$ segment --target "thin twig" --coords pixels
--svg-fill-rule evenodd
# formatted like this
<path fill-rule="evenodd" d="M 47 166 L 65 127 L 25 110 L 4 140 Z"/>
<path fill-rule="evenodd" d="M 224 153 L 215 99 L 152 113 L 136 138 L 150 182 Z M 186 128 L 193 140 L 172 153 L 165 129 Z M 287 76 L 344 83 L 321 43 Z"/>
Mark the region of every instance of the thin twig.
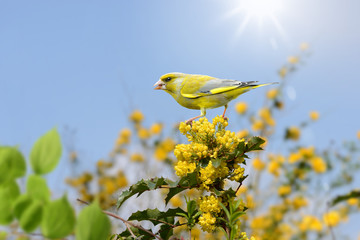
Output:
<path fill-rule="evenodd" d="M 124 222 L 124 223 L 132 236 L 133 236 L 134 239 L 138 239 L 137 238 L 133 232 L 132 232 L 131 228 L 130 228 L 128 223 Z"/>
<path fill-rule="evenodd" d="M 149 231 L 146 229 L 129 221 L 126 220 L 117 215 L 107 211 L 101 211 L 107 215 L 120 220 L 126 224 L 128 224 L 134 227 L 146 232 L 156 238 L 160 240 L 164 240 L 162 238 L 157 236 L 150 231 Z M 89 205 L 89 203 L 80 199 L 77 199 L 77 201 L 78 201 L 85 204 Z"/>

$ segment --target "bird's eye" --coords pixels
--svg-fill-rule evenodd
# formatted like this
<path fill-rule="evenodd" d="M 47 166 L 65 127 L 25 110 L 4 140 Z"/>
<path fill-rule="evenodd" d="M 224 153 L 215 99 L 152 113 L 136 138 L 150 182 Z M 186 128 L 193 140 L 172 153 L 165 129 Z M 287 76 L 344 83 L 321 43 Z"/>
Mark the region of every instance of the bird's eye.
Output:
<path fill-rule="evenodd" d="M 167 77 L 165 80 L 165 82 L 169 82 L 171 79 L 171 77 Z"/>

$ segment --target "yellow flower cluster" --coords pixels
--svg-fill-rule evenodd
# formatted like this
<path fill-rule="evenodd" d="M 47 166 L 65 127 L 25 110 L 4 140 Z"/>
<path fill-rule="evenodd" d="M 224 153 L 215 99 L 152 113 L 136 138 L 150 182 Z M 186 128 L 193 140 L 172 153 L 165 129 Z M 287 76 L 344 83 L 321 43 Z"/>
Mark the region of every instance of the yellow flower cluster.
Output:
<path fill-rule="evenodd" d="M 282 187 L 281 185 L 278 189 L 278 192 L 279 196 L 283 196 L 282 197 L 290 194 L 292 189 L 291 190 L 291 186 L 287 185 L 283 185 Z"/>
<path fill-rule="evenodd" d="M 141 123 L 144 119 L 144 117 L 143 113 L 139 110 L 135 110 L 130 114 L 129 119 L 136 124 L 137 124 Z"/>
<path fill-rule="evenodd" d="M 323 173 L 327 170 L 327 166 L 324 160 L 320 157 L 316 156 L 317 157 L 314 157 L 310 159 L 310 163 L 313 169 L 316 173 Z"/>
<path fill-rule="evenodd" d="M 323 215 L 323 219 L 326 225 L 330 227 L 333 227 L 339 224 L 340 220 L 341 220 L 339 212 L 335 211 L 331 211 Z"/>
<path fill-rule="evenodd" d="M 199 202 L 199 207 L 200 211 L 205 212 L 218 213 L 221 211 L 221 207 L 218 203 L 222 200 L 212 195 L 211 195 L 209 196 L 200 197 Z"/>
<path fill-rule="evenodd" d="M 155 149 L 154 156 L 158 161 L 162 161 L 166 159 L 169 153 L 173 151 L 175 146 L 175 144 L 174 140 L 170 138 L 166 138 L 166 139 L 158 144 Z"/>
<path fill-rule="evenodd" d="M 295 126 L 293 126 L 289 127 L 286 131 L 286 138 L 289 139 L 296 141 L 300 138 L 301 132 L 299 128 Z"/>
<path fill-rule="evenodd" d="M 256 238 L 252 236 L 250 239 L 248 238 L 246 232 L 242 232 L 240 235 L 240 240 L 256 240 Z"/>
<path fill-rule="evenodd" d="M 212 214 L 210 213 L 203 213 L 199 218 L 199 224 L 201 227 L 203 231 L 210 232 L 214 231 L 216 227 L 215 225 L 216 221 L 216 217 L 212 216 Z"/>
<path fill-rule="evenodd" d="M 252 164 L 255 169 L 259 171 L 263 170 L 265 167 L 266 166 L 264 162 L 259 158 L 256 158 L 252 160 Z"/>
<path fill-rule="evenodd" d="M 310 215 L 307 215 L 303 217 L 302 220 L 299 225 L 299 229 L 304 232 L 307 231 L 316 231 L 320 232 L 322 229 L 322 224 L 320 220 L 314 216 Z"/>
<path fill-rule="evenodd" d="M 317 121 L 318 120 L 320 115 L 319 112 L 315 111 L 311 111 L 309 114 L 311 120 L 313 121 Z"/>
<path fill-rule="evenodd" d="M 235 108 L 236 112 L 240 114 L 244 114 L 247 110 L 247 104 L 244 102 L 238 102 L 237 104 L 236 102 Z"/>
<path fill-rule="evenodd" d="M 259 114 L 260 117 L 266 124 L 270 126 L 274 126 L 275 125 L 275 121 L 272 116 L 271 112 L 269 108 L 265 107 L 265 108 L 260 109 L 258 114 Z"/>
<path fill-rule="evenodd" d="M 188 138 L 189 144 L 179 144 L 175 146 L 174 154 L 178 161 L 175 165 L 175 171 L 178 176 L 183 176 L 194 171 L 199 165 L 199 178 L 201 182 L 201 187 L 209 191 L 213 184 L 218 179 L 222 179 L 220 185 L 224 184 L 224 179 L 228 178 L 229 180 L 239 181 L 243 176 L 245 169 L 239 166 L 243 162 L 243 158 L 231 159 L 229 161 L 223 160 L 214 166 L 214 160 L 219 161 L 219 158 L 225 158 L 234 151 L 240 142 L 244 141 L 244 139 L 237 137 L 235 133 L 224 129 L 228 124 L 227 120 L 219 116 L 216 116 L 211 123 L 206 118 L 202 118 L 189 125 L 182 122 L 179 127 L 180 132 Z"/>

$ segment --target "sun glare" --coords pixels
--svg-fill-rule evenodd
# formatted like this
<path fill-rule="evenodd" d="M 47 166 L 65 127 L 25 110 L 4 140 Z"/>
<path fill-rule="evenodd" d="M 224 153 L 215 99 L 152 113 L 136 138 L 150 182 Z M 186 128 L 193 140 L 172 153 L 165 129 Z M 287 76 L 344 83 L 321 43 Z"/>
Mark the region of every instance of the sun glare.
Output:
<path fill-rule="evenodd" d="M 226 17 L 240 16 L 242 19 L 238 30 L 237 35 L 241 34 L 249 24 L 253 21 L 257 21 L 260 28 L 265 23 L 271 23 L 280 34 L 282 37 L 286 38 L 286 35 L 278 19 L 278 15 L 280 14 L 283 9 L 283 0 L 239 0 L 236 7 L 231 11 L 227 13 Z"/>

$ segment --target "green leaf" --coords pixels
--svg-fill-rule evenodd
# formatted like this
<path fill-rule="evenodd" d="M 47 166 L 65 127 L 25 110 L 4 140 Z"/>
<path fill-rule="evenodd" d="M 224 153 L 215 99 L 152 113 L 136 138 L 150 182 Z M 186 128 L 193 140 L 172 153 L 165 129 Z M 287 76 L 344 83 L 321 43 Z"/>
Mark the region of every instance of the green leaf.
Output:
<path fill-rule="evenodd" d="M 218 168 L 220 165 L 222 161 L 222 159 L 218 158 L 214 159 L 211 160 L 213 167 Z"/>
<path fill-rule="evenodd" d="M 197 170 L 192 173 L 190 173 L 180 179 L 176 187 L 170 188 L 168 193 L 165 199 L 165 203 L 167 204 L 173 196 L 185 190 L 189 189 L 198 185 L 198 178 L 197 180 L 198 175 L 198 171 Z"/>
<path fill-rule="evenodd" d="M 173 236 L 173 230 L 172 226 L 165 224 L 164 224 L 160 226 L 160 231 L 159 229 L 160 235 L 160 237 L 165 240 L 166 240 Z"/>
<path fill-rule="evenodd" d="M 42 233 L 45 237 L 53 239 L 56 238 L 62 238 L 68 235 L 73 232 L 75 225 L 75 216 L 74 211 L 68 201 L 65 195 L 61 198 L 51 202 L 46 205 L 43 212 L 43 216 L 41 226 Z"/>
<path fill-rule="evenodd" d="M 261 145 L 266 142 L 262 138 L 255 136 L 255 137 L 251 137 L 249 141 L 247 142 L 245 150 L 247 151 L 245 152 L 248 152 L 256 150 L 264 150 L 259 146 Z"/>
<path fill-rule="evenodd" d="M 358 190 L 354 190 L 349 193 L 344 195 L 340 195 L 335 198 L 331 201 L 331 206 L 333 206 L 340 202 L 342 202 L 347 200 L 351 198 L 360 198 L 360 191 Z"/>
<path fill-rule="evenodd" d="M 14 214 L 17 219 L 20 219 L 22 215 L 28 207 L 32 204 L 34 200 L 28 195 L 26 194 L 22 194 L 24 195 L 19 196 L 14 203 Z"/>
<path fill-rule="evenodd" d="M 41 221 L 43 208 L 42 204 L 38 201 L 33 201 L 25 210 L 21 215 L 19 222 L 22 229 L 27 232 L 32 232 L 40 225 Z"/>
<path fill-rule="evenodd" d="M 27 180 L 27 187 L 26 185 L 27 190 L 27 194 L 33 198 L 45 203 L 50 201 L 50 191 L 47 185 L 46 181 L 42 176 L 33 174 L 34 175 L 30 175 Z"/>
<path fill-rule="evenodd" d="M 75 233 L 76 231 L 76 240 L 93 240 L 106 239 L 110 236 L 111 232 L 111 224 L 109 219 L 102 211 L 97 202 L 95 202 L 90 205 L 84 208 L 79 214 L 76 228 Z"/>
<path fill-rule="evenodd" d="M 146 220 L 151 221 L 155 226 L 162 223 L 159 221 L 163 221 L 170 217 L 183 216 L 180 214 L 186 214 L 186 212 L 180 208 L 176 208 L 168 209 L 168 210 L 164 212 L 157 209 L 147 209 L 143 211 L 138 211 L 134 213 L 130 216 L 128 220 L 130 221 L 134 220 L 141 221 Z"/>
<path fill-rule="evenodd" d="M 23 156 L 22 155 L 16 148 L 10 147 L 0 147 L 0 184 L 6 183 L 8 181 L 24 176 L 26 172 L 26 163 Z"/>
<path fill-rule="evenodd" d="M 0 186 L 0 224 L 2 224 L 6 225 L 11 223 L 13 219 L 14 215 L 13 214 L 13 209 L 14 203 L 19 195 L 20 195 L 20 190 L 17 184 L 14 180 L 12 180 Z"/>
<path fill-rule="evenodd" d="M 62 151 L 62 147 L 59 132 L 54 128 L 38 139 L 34 145 L 31 151 L 30 156 L 30 161 L 33 171 L 37 174 L 45 174 L 51 172 L 57 165 L 60 159 Z"/>
<path fill-rule="evenodd" d="M 166 186 L 176 186 L 176 183 L 168 179 L 162 177 L 160 178 L 155 178 L 147 180 L 142 179 L 135 184 L 131 185 L 129 189 L 122 192 L 119 197 L 117 202 L 117 206 L 118 208 L 129 198 L 136 194 L 137 194 L 137 198 L 139 196 L 146 191 L 153 190 L 157 189 L 165 185 Z"/>

